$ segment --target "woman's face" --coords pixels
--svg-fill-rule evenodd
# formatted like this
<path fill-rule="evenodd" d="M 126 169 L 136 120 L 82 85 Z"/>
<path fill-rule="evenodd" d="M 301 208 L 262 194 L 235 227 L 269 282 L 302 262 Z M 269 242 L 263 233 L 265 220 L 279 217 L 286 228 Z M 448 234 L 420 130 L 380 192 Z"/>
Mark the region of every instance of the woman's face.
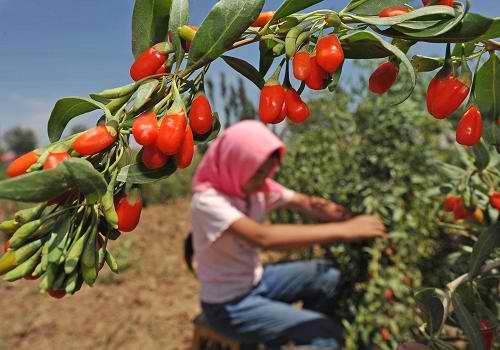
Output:
<path fill-rule="evenodd" d="M 266 179 L 274 168 L 275 166 L 279 166 L 280 162 L 276 157 L 271 157 L 260 167 L 259 167 L 255 173 L 250 179 L 243 187 L 243 191 L 247 194 L 253 193 L 259 190 L 263 186 Z"/>

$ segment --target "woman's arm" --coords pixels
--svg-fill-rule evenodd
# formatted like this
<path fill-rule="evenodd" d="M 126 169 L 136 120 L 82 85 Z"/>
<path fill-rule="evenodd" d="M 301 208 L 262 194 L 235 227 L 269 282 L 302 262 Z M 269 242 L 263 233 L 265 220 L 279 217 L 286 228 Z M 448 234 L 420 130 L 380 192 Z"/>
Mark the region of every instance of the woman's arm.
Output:
<path fill-rule="evenodd" d="M 347 209 L 340 205 L 320 197 L 310 196 L 296 192 L 286 207 L 297 210 L 309 216 L 324 222 L 334 222 L 343 221 L 348 219 L 352 216 Z"/>
<path fill-rule="evenodd" d="M 361 215 L 347 221 L 336 223 L 331 223 L 308 225 L 279 225 L 260 224 L 246 216 L 234 222 L 228 229 L 229 233 L 237 235 L 254 244 L 264 249 L 280 249 L 301 248 L 310 246 L 317 243 L 322 244 L 340 240 L 345 241 L 359 240 L 379 237 L 386 238 L 385 228 L 381 220 L 377 216 Z"/>

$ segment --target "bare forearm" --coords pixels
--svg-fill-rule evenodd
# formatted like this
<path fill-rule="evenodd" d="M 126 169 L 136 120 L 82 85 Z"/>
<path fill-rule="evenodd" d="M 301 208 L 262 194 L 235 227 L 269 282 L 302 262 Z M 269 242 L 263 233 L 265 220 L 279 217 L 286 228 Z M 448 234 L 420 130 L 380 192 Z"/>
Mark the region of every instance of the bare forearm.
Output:
<path fill-rule="evenodd" d="M 264 249 L 282 249 L 307 247 L 317 243 L 321 244 L 341 240 L 349 241 L 379 237 L 387 237 L 382 221 L 375 216 L 361 215 L 343 222 L 308 225 L 281 225 L 261 224 L 247 217 L 243 217 L 232 223 L 228 229 L 229 233 L 234 234 Z"/>
<path fill-rule="evenodd" d="M 321 244 L 341 240 L 349 240 L 352 236 L 350 238 L 349 225 L 342 223 L 329 223 L 325 224 L 305 225 L 263 225 L 260 245 L 266 249 L 278 249 L 301 248 L 308 247 L 314 244 Z"/>
<path fill-rule="evenodd" d="M 300 193 L 296 193 L 289 203 L 288 207 L 291 208 L 296 209 L 310 217 L 323 222 L 336 222 L 346 220 L 352 216 L 344 207 L 326 199 L 314 196 L 310 196 Z"/>
<path fill-rule="evenodd" d="M 295 209 L 312 218 L 323 219 L 322 214 L 319 210 L 313 207 L 310 202 L 311 197 L 301 193 L 297 192 L 292 199 L 287 207 L 291 209 Z"/>

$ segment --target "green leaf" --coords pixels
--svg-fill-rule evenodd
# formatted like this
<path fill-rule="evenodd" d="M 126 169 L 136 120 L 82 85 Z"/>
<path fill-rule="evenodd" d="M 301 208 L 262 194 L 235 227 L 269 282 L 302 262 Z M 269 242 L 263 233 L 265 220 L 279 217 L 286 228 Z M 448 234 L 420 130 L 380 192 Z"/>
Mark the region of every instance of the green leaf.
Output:
<path fill-rule="evenodd" d="M 403 96 L 398 99 L 397 103 L 403 102 L 405 100 L 410 96 L 416 84 L 416 77 L 415 72 L 411 63 L 405 54 L 397 47 L 385 41 L 377 35 L 368 31 L 357 31 L 341 38 L 342 45 L 344 52 L 346 58 L 368 58 L 396 56 L 406 69 L 410 77 L 410 86 L 408 90 L 400 96 Z"/>
<path fill-rule="evenodd" d="M 336 72 L 332 75 L 327 87 L 330 92 L 335 92 L 337 88 L 340 81 L 343 68 L 343 63 Z"/>
<path fill-rule="evenodd" d="M 407 21 L 403 23 L 399 23 L 398 26 L 399 28 L 403 28 L 415 30 L 423 30 L 436 25 L 440 23 L 442 21 L 440 20 L 419 20 L 417 21 Z"/>
<path fill-rule="evenodd" d="M 72 180 L 74 186 L 78 188 L 83 195 L 87 196 L 92 195 L 98 198 L 102 197 L 106 192 L 107 188 L 107 184 L 102 174 L 95 169 L 90 162 L 84 159 L 72 158 L 61 163 L 61 167 L 66 170 L 67 174 Z"/>
<path fill-rule="evenodd" d="M 48 200 L 60 195 L 70 189 L 79 188 L 82 193 L 87 194 L 103 194 L 106 190 L 106 182 L 100 173 L 94 169 L 90 163 L 83 159 L 68 159 L 53 169 L 33 172 L 6 180 L 0 181 L 0 198 L 24 202 L 40 202 Z"/>
<path fill-rule="evenodd" d="M 224 55 L 222 58 L 229 66 L 238 72 L 251 81 L 261 90 L 265 83 L 263 78 L 259 72 L 249 63 L 239 58 Z"/>
<path fill-rule="evenodd" d="M 219 118 L 218 113 L 213 113 L 213 122 L 211 132 L 207 133 L 208 134 L 200 135 L 194 134 L 193 136 L 195 143 L 195 144 L 206 143 L 207 143 L 215 139 L 218 135 L 220 131 L 221 127 L 220 119 Z"/>
<path fill-rule="evenodd" d="M 447 42 L 463 43 L 480 39 L 482 35 L 488 32 L 493 23 L 493 19 L 469 12 L 460 20 L 456 24 L 457 18 L 441 23 L 436 26 L 425 29 L 421 31 L 412 31 L 398 25 L 380 32 L 383 35 L 411 40 L 416 40 L 424 42 L 439 43 L 449 43 Z M 445 32 L 444 34 L 436 35 L 440 32 Z"/>
<path fill-rule="evenodd" d="M 437 161 L 436 163 L 437 167 L 443 175 L 450 179 L 454 180 L 458 180 L 463 178 L 466 174 L 466 170 L 463 169 L 454 165 L 443 162 Z"/>
<path fill-rule="evenodd" d="M 172 156 L 163 168 L 157 169 L 148 169 L 140 162 L 128 165 L 122 168 L 121 169 L 116 179 L 121 182 L 125 182 L 131 184 L 144 184 L 154 182 L 168 177 L 174 173 L 177 169 L 176 162 Z"/>
<path fill-rule="evenodd" d="M 494 21 L 490 18 L 485 17 L 478 14 L 471 13 L 467 13 L 460 24 L 458 25 L 450 31 L 442 35 L 438 36 L 434 38 L 430 38 L 425 41 L 434 42 L 466 42 L 476 40 L 481 36 L 486 33 Z"/>
<path fill-rule="evenodd" d="M 172 0 L 135 0 L 132 18 L 132 51 L 135 57 L 139 55 L 144 51 L 155 44 L 164 41 L 166 37 L 169 20 L 169 16 Z"/>
<path fill-rule="evenodd" d="M 474 52 L 475 48 L 476 47 L 474 42 L 470 42 L 468 43 L 463 43 L 465 44 L 459 43 L 455 44 L 453 49 L 452 52 L 452 56 L 461 57 L 463 53 L 465 56 L 469 56 Z M 462 48 L 463 45 L 463 50 Z"/>
<path fill-rule="evenodd" d="M 439 350 L 456 350 L 456 348 L 447 343 L 447 342 L 437 338 L 433 338 L 435 339 L 432 339 L 432 344 Z"/>
<path fill-rule="evenodd" d="M 125 113 L 132 113 L 138 110 L 145 104 L 150 100 L 151 96 L 158 86 L 160 82 L 157 80 L 148 80 L 143 83 L 134 93 L 130 98 L 127 103 L 125 107 Z"/>
<path fill-rule="evenodd" d="M 500 17 L 495 17 L 497 18 L 494 18 L 487 31 L 483 34 L 479 40 L 480 41 L 481 41 L 498 38 L 500 37 Z"/>
<path fill-rule="evenodd" d="M 426 56 L 414 55 L 411 61 L 414 68 L 416 72 L 429 72 L 437 69 L 443 66 L 444 62 L 445 61 L 441 58 L 432 57 Z"/>
<path fill-rule="evenodd" d="M 389 17 L 369 16 L 363 16 L 352 14 L 349 16 L 360 21 L 366 23 L 374 25 L 386 26 L 398 24 L 411 20 L 414 20 L 418 18 L 432 16 L 437 18 L 441 17 L 445 18 L 454 17 L 455 13 L 454 9 L 448 6 L 431 6 L 427 7 L 423 7 L 398 16 Z"/>
<path fill-rule="evenodd" d="M 500 244 L 500 223 L 497 222 L 492 225 L 483 231 L 477 242 L 474 245 L 473 251 L 470 259 L 469 266 L 469 274 L 472 279 L 479 271 L 484 262 L 491 254 Z"/>
<path fill-rule="evenodd" d="M 181 44 L 181 40 L 178 32 L 178 28 L 188 23 L 189 15 L 189 0 L 171 0 L 172 2 L 170 13 L 170 17 L 168 26 L 168 30 L 172 33 L 172 38 L 177 60 L 177 62 L 181 62 L 184 57 L 184 51 Z"/>
<path fill-rule="evenodd" d="M 264 77 L 267 73 L 270 68 L 271 67 L 274 60 L 273 47 L 268 44 L 276 42 L 269 40 L 264 40 L 259 42 L 259 73 Z"/>
<path fill-rule="evenodd" d="M 40 202 L 48 200 L 62 194 L 72 187 L 72 183 L 65 175 L 65 171 L 61 171 L 59 167 L 50 170 L 35 172 L 5 180 L 0 181 L 0 198 L 13 200 L 23 202 Z"/>
<path fill-rule="evenodd" d="M 475 93 L 476 101 L 481 112 L 481 114 L 484 120 L 488 120 L 494 122 L 500 115 L 500 58 L 493 52 L 487 62 L 484 63 L 477 73 L 475 79 Z"/>
<path fill-rule="evenodd" d="M 426 327 L 429 334 L 438 334 L 440 331 L 446 319 L 446 304 L 445 306 L 446 299 L 444 294 L 441 290 L 433 288 L 425 288 L 417 291 L 415 294 L 414 298 L 417 304 L 418 308 L 422 311 L 423 317 L 427 324 Z"/>
<path fill-rule="evenodd" d="M 403 5 L 409 2 L 408 0 L 353 0 L 348 4 L 343 12 L 353 12 L 360 15 L 376 15 L 382 10 L 387 7 Z"/>
<path fill-rule="evenodd" d="M 48 130 L 48 137 L 51 142 L 55 142 L 59 140 L 66 126 L 73 118 L 97 109 L 102 109 L 110 116 L 111 114 L 107 107 L 103 104 L 97 101 L 91 99 L 79 97 L 66 97 L 57 101 L 50 115 L 47 128 Z"/>
<path fill-rule="evenodd" d="M 193 40 L 189 55 L 189 66 L 192 68 L 198 68 L 214 60 L 227 50 L 240 37 L 259 14 L 264 4 L 264 0 L 220 0 L 213 8 L 203 22 Z"/>
<path fill-rule="evenodd" d="M 459 323 L 464 332 L 467 336 L 471 348 L 479 350 L 485 349 L 482 336 L 480 332 L 480 328 L 479 321 L 474 317 L 470 313 L 462 302 L 460 295 L 456 291 L 452 296 L 452 302 L 456 316 L 457 316 Z"/>
<path fill-rule="evenodd" d="M 481 171 L 487 168 L 490 162 L 490 155 L 488 150 L 486 146 L 483 142 L 479 142 L 479 143 L 473 146 L 472 149 L 475 158 L 474 163 L 474 164 L 479 171 Z"/>
<path fill-rule="evenodd" d="M 274 15 L 271 21 L 272 22 L 281 18 L 286 17 L 307 8 L 323 1 L 324 0 L 303 0 L 299 1 L 295 0 L 285 0 L 280 7 L 276 10 Z"/>
<path fill-rule="evenodd" d="M 397 25 L 394 26 L 395 29 L 411 37 L 426 37 L 437 36 L 445 33 L 449 31 L 456 26 L 461 22 L 466 12 L 465 8 L 461 3 L 457 3 L 457 8 L 452 8 L 447 6 L 453 13 L 451 19 L 446 19 L 433 26 L 420 30 L 416 30 L 408 29 L 405 27 L 401 27 Z"/>

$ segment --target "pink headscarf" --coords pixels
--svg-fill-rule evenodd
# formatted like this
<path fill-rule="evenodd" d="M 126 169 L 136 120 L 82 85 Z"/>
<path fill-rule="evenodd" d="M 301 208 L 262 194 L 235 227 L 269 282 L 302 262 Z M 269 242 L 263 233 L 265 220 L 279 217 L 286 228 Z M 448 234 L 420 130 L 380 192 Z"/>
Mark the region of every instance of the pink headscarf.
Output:
<path fill-rule="evenodd" d="M 247 196 L 241 188 L 247 183 L 257 170 L 269 157 L 274 151 L 279 150 L 282 159 L 286 151 L 283 142 L 260 122 L 253 120 L 244 120 L 226 129 L 210 146 L 197 169 L 193 181 L 192 192 L 201 192 L 211 188 L 228 195 L 243 199 Z M 271 173 L 264 186 L 258 191 L 267 192 L 272 192 L 275 182 L 270 179 L 277 172 L 277 166 Z"/>

